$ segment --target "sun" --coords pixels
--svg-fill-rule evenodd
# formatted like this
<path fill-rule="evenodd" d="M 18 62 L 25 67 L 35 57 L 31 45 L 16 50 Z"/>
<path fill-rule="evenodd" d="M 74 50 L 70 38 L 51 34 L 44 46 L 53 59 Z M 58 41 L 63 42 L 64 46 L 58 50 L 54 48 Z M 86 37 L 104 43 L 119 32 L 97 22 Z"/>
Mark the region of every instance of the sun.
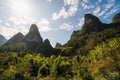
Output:
<path fill-rule="evenodd" d="M 21 16 L 25 15 L 29 15 L 31 12 L 32 7 L 31 6 L 29 2 L 28 1 L 30 0 L 15 0 L 11 1 L 11 5 L 10 3 L 12 11 L 12 12 L 17 15 Z"/>

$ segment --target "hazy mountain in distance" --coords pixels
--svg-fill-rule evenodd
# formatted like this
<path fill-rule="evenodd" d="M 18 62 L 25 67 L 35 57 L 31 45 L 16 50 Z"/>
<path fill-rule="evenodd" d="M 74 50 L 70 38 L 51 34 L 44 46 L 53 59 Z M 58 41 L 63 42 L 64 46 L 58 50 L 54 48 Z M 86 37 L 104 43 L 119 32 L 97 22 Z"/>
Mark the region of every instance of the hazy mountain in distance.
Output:
<path fill-rule="evenodd" d="M 2 45 L 6 43 L 7 41 L 7 40 L 4 36 L 0 34 L 0 45 Z"/>

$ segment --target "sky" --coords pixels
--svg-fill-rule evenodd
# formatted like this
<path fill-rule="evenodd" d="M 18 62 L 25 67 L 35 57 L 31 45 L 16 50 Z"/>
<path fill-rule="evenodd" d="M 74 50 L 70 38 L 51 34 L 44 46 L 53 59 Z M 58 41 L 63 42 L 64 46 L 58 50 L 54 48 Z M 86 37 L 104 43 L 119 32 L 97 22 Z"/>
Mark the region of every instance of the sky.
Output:
<path fill-rule="evenodd" d="M 57 42 L 63 44 L 64 44 L 69 40 L 71 35 L 74 30 L 80 30 L 84 22 L 84 14 L 88 13 L 92 14 L 96 16 L 104 23 L 108 23 L 108 24 L 112 22 L 112 17 L 118 13 L 120 12 L 120 0 L 0 0 L 0 34 L 2 34 L 6 39 L 10 39 L 11 37 L 19 32 L 23 33 L 25 36 L 28 32 L 31 24 L 35 24 L 38 26 L 39 30 L 40 33 L 44 40 L 47 39 L 49 39 L 53 47 Z"/>

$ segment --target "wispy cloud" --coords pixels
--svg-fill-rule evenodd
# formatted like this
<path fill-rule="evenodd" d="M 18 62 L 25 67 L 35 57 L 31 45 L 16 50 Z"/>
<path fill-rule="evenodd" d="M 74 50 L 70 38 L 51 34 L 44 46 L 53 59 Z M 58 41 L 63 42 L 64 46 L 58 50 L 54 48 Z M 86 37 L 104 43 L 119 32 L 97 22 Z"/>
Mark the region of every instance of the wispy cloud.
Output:
<path fill-rule="evenodd" d="M 108 0 L 108 2 L 105 6 L 105 9 L 101 12 L 97 15 L 99 16 L 103 16 L 109 9 L 115 5 L 115 0 Z"/>
<path fill-rule="evenodd" d="M 0 25 L 1 30 L 0 28 L 0 34 L 1 34 L 7 38 L 8 39 L 18 32 L 19 31 L 13 28 L 8 27 L 3 25 Z"/>
<path fill-rule="evenodd" d="M 106 0 L 107 2 L 101 5 L 102 0 L 97 0 L 96 3 L 89 4 L 89 2 L 92 0 L 83 0 L 81 1 L 80 2 L 81 6 L 83 10 L 87 10 L 87 12 L 93 13 L 95 15 L 99 17 L 105 15 L 115 4 L 115 0 Z"/>
<path fill-rule="evenodd" d="M 83 2 L 88 3 L 90 1 L 88 0 L 83 0 Z"/>
<path fill-rule="evenodd" d="M 48 32 L 46 31 L 52 30 L 49 26 L 50 24 L 48 20 L 46 19 L 42 19 L 41 21 L 37 23 L 39 27 L 39 30 L 43 32 Z"/>
<path fill-rule="evenodd" d="M 54 20 L 56 20 L 62 17 L 62 18 L 66 19 L 65 18 L 71 17 L 69 16 L 74 16 L 78 10 L 78 8 L 79 0 L 64 0 L 64 5 L 61 9 L 61 11 L 60 9 L 58 13 L 56 13 L 56 12 L 52 14 L 53 21 Z M 66 8 L 67 5 L 69 8 Z"/>
<path fill-rule="evenodd" d="M 69 16 L 71 16 L 75 15 L 78 10 L 78 8 L 74 6 L 70 6 L 69 11 L 68 9 Z"/>
<path fill-rule="evenodd" d="M 84 10 L 89 9 L 91 9 L 95 7 L 92 5 L 88 5 L 87 3 L 83 2 L 81 2 L 81 5 Z"/>
<path fill-rule="evenodd" d="M 119 10 L 120 5 L 119 5 L 115 7 L 107 13 L 106 13 L 104 17 L 103 16 L 104 19 L 109 17 L 110 16 L 115 12 Z"/>
<path fill-rule="evenodd" d="M 13 17 L 13 16 L 9 18 L 9 22 L 17 26 L 19 25 L 23 25 L 30 24 L 35 22 L 37 21 L 33 18 L 27 17 Z"/>
<path fill-rule="evenodd" d="M 12 28 L 16 29 L 18 32 L 23 32 L 21 33 L 26 34 L 28 32 L 30 25 L 34 23 L 35 25 L 37 22 L 37 20 L 36 19 L 31 17 L 32 18 L 28 17 L 19 17 L 13 16 L 15 17 L 11 16 L 8 21 L 8 22 L 5 23 L 6 26 Z"/>
<path fill-rule="evenodd" d="M 97 6 L 93 12 L 94 15 L 98 15 L 98 13 L 99 13 L 101 9 L 100 6 Z"/>
<path fill-rule="evenodd" d="M 81 28 L 84 23 L 84 18 L 80 18 L 78 25 L 78 27 L 79 25 Z"/>
<path fill-rule="evenodd" d="M 59 26 L 59 29 L 68 30 L 69 31 L 74 27 L 69 23 L 63 23 L 63 24 Z"/>
<path fill-rule="evenodd" d="M 27 32 L 23 30 L 28 30 L 30 25 L 33 24 L 33 23 L 38 25 L 40 31 L 45 32 L 49 31 L 50 30 L 52 29 L 49 27 L 50 23 L 47 19 L 39 19 L 27 17 L 10 17 L 9 19 L 9 23 L 7 23 L 7 25 L 11 24 L 15 26 L 14 28 L 16 28 L 22 31 L 23 32 L 24 31 L 25 32 Z M 28 27 L 25 27 L 26 26 Z"/>
<path fill-rule="evenodd" d="M 37 25 L 39 29 L 39 31 L 44 32 L 46 32 L 52 30 L 52 28 L 50 28 L 50 23 L 47 19 L 43 18 L 44 19 L 38 19 L 26 17 L 21 17 L 23 18 L 19 17 L 10 17 L 6 23 L 1 24 L 0 25 L 1 30 L 0 28 L 0 34 L 4 35 L 7 39 L 8 39 L 14 35 L 19 32 L 22 32 L 24 34 L 28 33 L 30 26 L 32 23 L 37 24 Z M 0 20 L 0 23 L 3 21 L 1 20 Z"/>
<path fill-rule="evenodd" d="M 115 0 L 108 0 L 108 3 L 105 7 L 105 9 L 110 9 L 113 5 L 114 7 L 115 1 Z"/>
<path fill-rule="evenodd" d="M 56 20 L 62 17 L 65 18 L 67 18 L 69 15 L 63 6 L 62 9 L 58 12 L 60 13 L 53 13 L 52 16 L 53 20 Z"/>
<path fill-rule="evenodd" d="M 76 6 L 77 8 L 79 1 L 80 0 L 64 0 L 64 5 L 67 6 L 65 5 L 71 6 L 69 5 L 73 6 Z"/>

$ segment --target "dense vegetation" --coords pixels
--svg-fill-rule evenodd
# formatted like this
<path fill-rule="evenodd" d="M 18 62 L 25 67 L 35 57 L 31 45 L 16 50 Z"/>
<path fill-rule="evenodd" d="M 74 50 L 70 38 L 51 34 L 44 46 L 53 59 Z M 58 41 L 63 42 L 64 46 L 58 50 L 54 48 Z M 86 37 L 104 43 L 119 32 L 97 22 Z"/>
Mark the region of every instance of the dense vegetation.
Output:
<path fill-rule="evenodd" d="M 1 46 L 0 49 L 0 80 L 120 80 L 120 24 L 118 18 L 117 19 L 118 23 L 104 24 L 100 22 L 98 18 L 92 15 L 89 14 L 85 17 L 91 19 L 91 15 L 92 16 L 92 20 L 86 19 L 85 23 L 82 28 L 81 30 L 75 31 L 73 33 L 70 40 L 64 45 L 63 46 L 59 44 L 54 50 L 50 44 L 49 40 L 46 39 L 40 46 L 38 44 L 33 45 L 30 44 L 36 43 L 35 41 L 30 34 L 31 34 L 37 31 L 36 29 L 31 29 L 32 33 L 30 31 L 29 38 L 27 36 L 26 40 L 30 42 L 29 45 L 26 45 L 26 41 L 21 41 L 20 43 L 18 38 L 14 37 L 12 37 L 17 39 L 9 40 L 9 42 L 18 39 L 18 43 L 16 43 L 12 42 L 12 44 L 5 46 Z M 39 48 L 36 50 L 41 50 L 40 53 L 39 53 L 27 47 L 32 47 L 32 49 L 33 49 L 35 45 L 37 45 L 34 49 Z M 34 38 L 36 38 L 36 37 L 35 35 Z M 41 36 L 37 37 L 38 38 L 41 38 L 39 37 Z M 36 40 L 39 41 L 39 39 Z M 115 18 L 114 21 L 116 20 Z M 87 22 L 90 21 L 89 23 Z M 43 53 L 41 52 L 44 51 Z"/>
<path fill-rule="evenodd" d="M 64 49 L 65 47 L 68 48 L 68 46 L 70 50 L 69 53 L 71 55 L 76 55 L 74 54 L 84 55 L 88 54 L 90 50 L 94 49 L 94 47 L 103 42 L 105 42 L 109 39 L 111 38 L 115 38 L 120 37 L 120 22 L 116 23 L 106 24 L 100 22 L 97 17 L 93 16 L 91 17 L 94 18 L 95 18 L 95 22 L 93 18 L 93 22 L 85 23 L 82 28 L 81 30 L 74 32 L 73 33 L 70 40 L 64 45 Z M 97 21 L 99 22 L 96 22 L 96 18 L 97 18 Z M 65 53 L 67 53 L 66 50 Z M 90 16 L 92 15 L 87 15 Z"/>
<path fill-rule="evenodd" d="M 120 38 L 113 38 L 115 39 L 111 39 L 96 46 L 95 46 L 93 50 L 90 50 L 89 54 L 86 56 L 82 56 L 78 55 L 71 57 L 59 56 L 61 55 L 57 56 L 52 55 L 51 57 L 43 57 L 43 56 L 39 54 L 35 54 L 21 53 L 16 53 L 12 52 L 8 53 L 0 53 L 0 79 L 3 80 L 43 80 L 66 80 L 70 79 L 81 80 L 102 80 L 100 79 L 107 80 L 119 80 L 120 78 Z"/>

